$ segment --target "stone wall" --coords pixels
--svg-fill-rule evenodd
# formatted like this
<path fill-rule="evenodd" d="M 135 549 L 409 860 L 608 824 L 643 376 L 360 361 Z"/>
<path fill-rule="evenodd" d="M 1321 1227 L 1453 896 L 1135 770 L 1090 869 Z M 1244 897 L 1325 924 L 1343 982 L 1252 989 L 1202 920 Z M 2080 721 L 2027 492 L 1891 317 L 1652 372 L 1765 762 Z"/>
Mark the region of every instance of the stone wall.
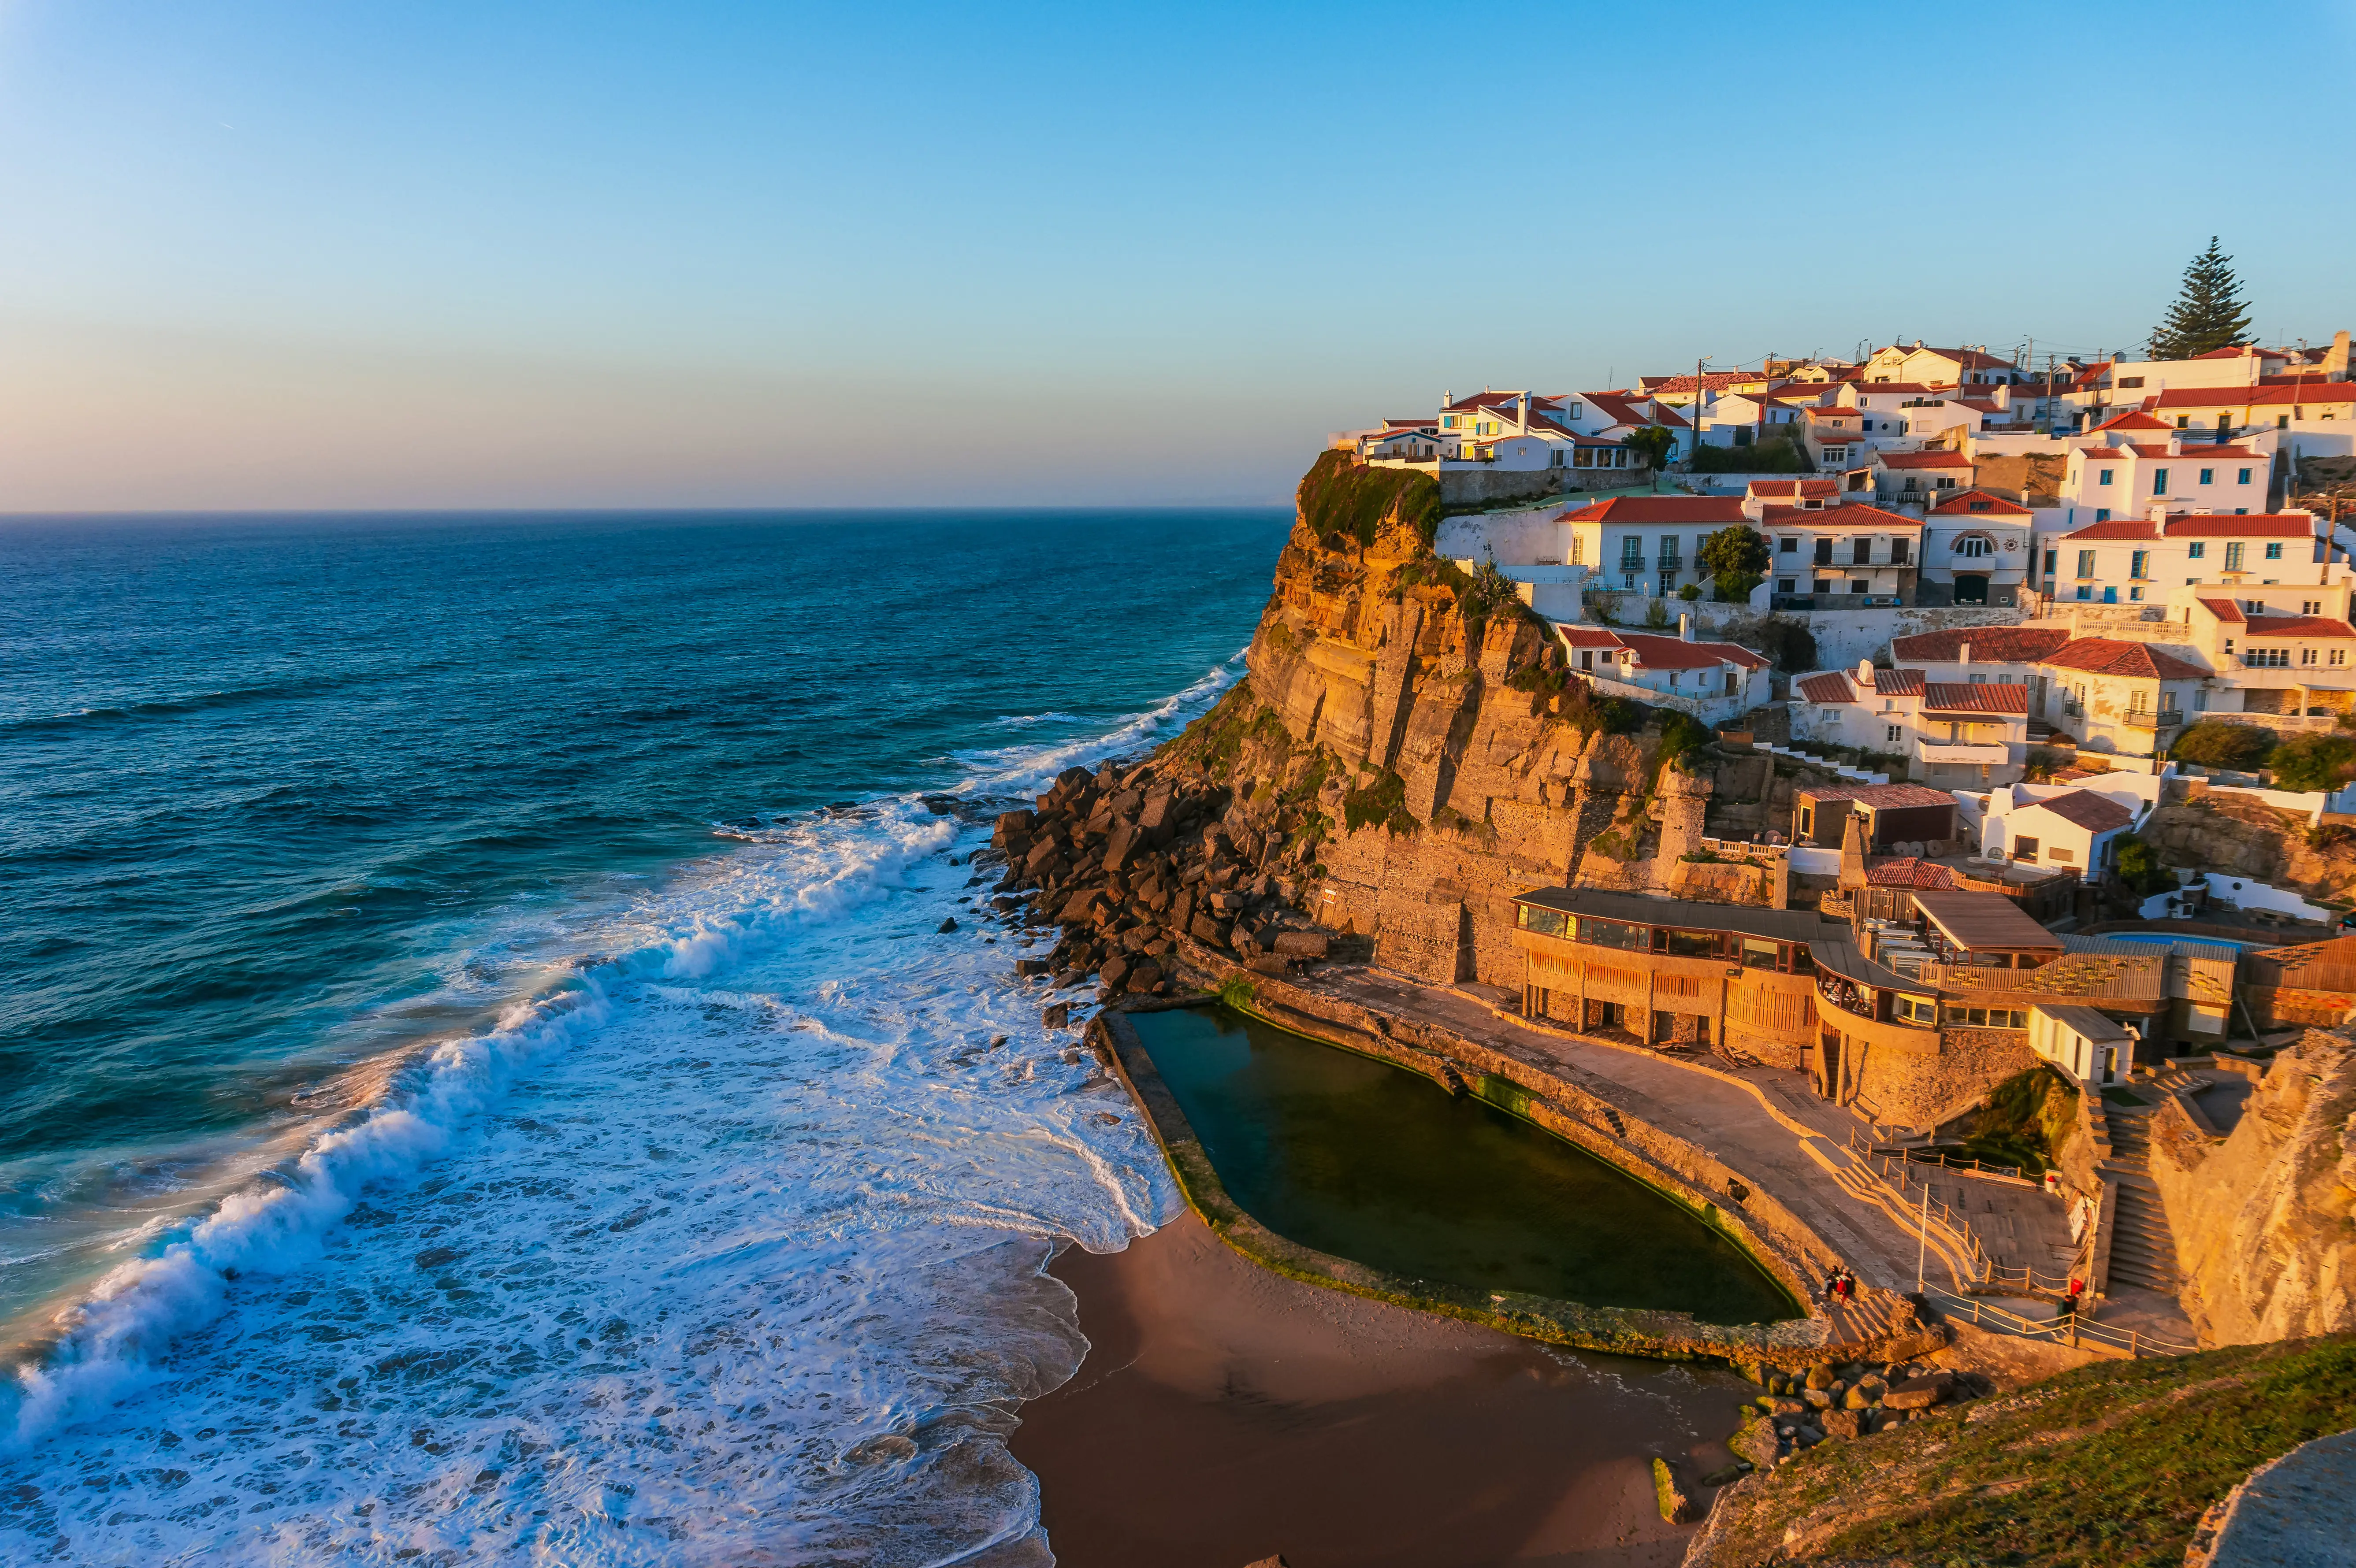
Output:
<path fill-rule="evenodd" d="M 1602 469 L 1505 469 L 1489 464 L 1473 467 L 1442 467 L 1438 475 L 1442 506 L 1456 507 L 1506 503 L 1559 494 L 1605 488 L 1622 489 L 1646 485 L 1652 478 L 1648 468 Z"/>

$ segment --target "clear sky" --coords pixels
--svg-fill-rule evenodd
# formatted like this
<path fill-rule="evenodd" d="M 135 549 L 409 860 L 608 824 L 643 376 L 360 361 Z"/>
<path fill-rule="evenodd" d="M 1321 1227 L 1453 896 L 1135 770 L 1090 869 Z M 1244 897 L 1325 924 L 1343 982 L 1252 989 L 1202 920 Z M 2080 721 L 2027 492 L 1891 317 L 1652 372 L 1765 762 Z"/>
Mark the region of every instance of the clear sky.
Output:
<path fill-rule="evenodd" d="M 1909 338 L 2094 352 L 2139 343 L 2212 231 L 2235 256 L 2266 336 L 2321 338 L 2356 321 L 2356 176 L 2340 89 L 2356 60 L 2356 5 L 2051 5 L 917 6 L 298 0 L 0 0 L 0 509 L 1198 503 L 1281 501 L 1328 430 L 1431 409 L 1443 389 L 1586 389 L 1681 368 Z"/>

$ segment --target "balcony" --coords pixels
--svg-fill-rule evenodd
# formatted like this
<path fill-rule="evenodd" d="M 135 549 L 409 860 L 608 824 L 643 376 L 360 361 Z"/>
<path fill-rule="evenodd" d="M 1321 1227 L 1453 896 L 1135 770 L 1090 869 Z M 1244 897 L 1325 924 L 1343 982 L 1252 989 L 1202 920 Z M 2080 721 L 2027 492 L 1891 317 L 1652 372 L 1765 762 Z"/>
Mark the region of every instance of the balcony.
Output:
<path fill-rule="evenodd" d="M 2179 727 L 2183 723 L 2182 712 L 2178 709 L 2167 709 L 2156 713 L 2150 712 L 2132 711 L 2121 717 L 2118 722 L 2126 727 L 2142 730 L 2165 730 Z"/>
<path fill-rule="evenodd" d="M 1934 742 L 1918 740 L 1915 750 L 1917 759 L 1926 763 L 1959 763 L 1996 767 L 2005 766 L 2010 760 L 2009 747 L 2001 743 Z"/>
<path fill-rule="evenodd" d="M 1685 564 L 1678 556 L 1672 555 L 1663 555 L 1657 560 L 1656 570 L 1663 572 L 1677 572 L 1685 570 Z"/>

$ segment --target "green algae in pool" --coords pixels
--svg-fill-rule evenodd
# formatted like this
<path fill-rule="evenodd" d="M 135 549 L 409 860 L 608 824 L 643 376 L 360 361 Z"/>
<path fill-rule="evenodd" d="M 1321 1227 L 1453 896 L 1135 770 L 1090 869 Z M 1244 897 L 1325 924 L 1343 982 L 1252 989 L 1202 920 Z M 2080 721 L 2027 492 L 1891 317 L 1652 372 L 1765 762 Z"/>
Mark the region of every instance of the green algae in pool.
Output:
<path fill-rule="evenodd" d="M 1746 1254 L 1687 1211 L 1574 1146 L 1473 1097 L 1457 1098 L 1414 1073 L 1283 1031 L 1221 1008 L 1134 1014 L 1130 1019 L 1234 1201 L 1263 1225 L 1290 1241 L 1403 1275 L 1473 1288 L 1532 1293 L 1601 1307 L 1685 1310 L 1704 1322 L 1731 1325 L 1797 1317 L 1794 1303 Z"/>

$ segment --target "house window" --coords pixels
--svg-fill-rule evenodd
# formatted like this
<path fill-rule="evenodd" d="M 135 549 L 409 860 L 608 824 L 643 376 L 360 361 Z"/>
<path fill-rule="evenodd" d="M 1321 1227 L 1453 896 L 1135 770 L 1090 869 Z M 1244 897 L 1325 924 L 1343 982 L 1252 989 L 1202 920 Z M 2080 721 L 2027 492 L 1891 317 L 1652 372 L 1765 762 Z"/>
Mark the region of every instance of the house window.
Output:
<path fill-rule="evenodd" d="M 2130 587 L 2129 597 L 2131 602 L 2141 602 L 2145 596 L 2145 590 L 2140 584 Z"/>
<path fill-rule="evenodd" d="M 2136 389 L 2145 386 L 2145 378 L 2139 377 L 2125 377 L 2118 379 L 2115 386 L 2120 389 Z"/>
<path fill-rule="evenodd" d="M 1627 571 L 1641 568 L 1643 558 L 1642 539 L 1632 535 L 1623 538 L 1622 569 Z"/>
<path fill-rule="evenodd" d="M 2194 540 L 2188 543 L 2188 558 L 2194 560 L 2200 560 L 2205 558 L 2205 541 Z"/>
<path fill-rule="evenodd" d="M 2076 590 L 2076 599 L 2083 601 L 2091 600 L 2093 593 L 2092 586 L 2085 584 L 2080 584 Z"/>
<path fill-rule="evenodd" d="M 2083 549 L 2078 552 L 2077 571 L 2076 575 L 2081 579 L 2092 579 L 2095 574 L 2095 551 L 2089 549 Z"/>
<path fill-rule="evenodd" d="M 1957 541 L 1956 553 L 1967 559 L 1982 559 L 1993 554 L 1993 542 L 1983 535 L 1967 535 Z"/>
<path fill-rule="evenodd" d="M 2283 560 L 2283 546 L 2279 541 L 2266 543 L 2265 549 L 2265 559 L 2271 560 Z"/>
<path fill-rule="evenodd" d="M 2096 508 L 2094 520 L 2098 523 L 2109 520 L 2111 517 L 2111 509 L 2106 507 Z"/>
<path fill-rule="evenodd" d="M 2050 577 L 2055 574 L 2057 568 L 2057 553 L 2055 549 L 2049 549 L 2044 552 L 2043 570 L 2046 576 Z"/>
<path fill-rule="evenodd" d="M 2277 418 L 2277 430 L 2287 430 L 2291 424 L 2290 416 L 2280 414 Z"/>
<path fill-rule="evenodd" d="M 1776 592 L 1784 594 L 1792 594 L 1796 592 L 1796 580 L 1789 579 L 1778 580 Z"/>
<path fill-rule="evenodd" d="M 1870 558 L 1870 539 L 1863 538 L 1853 540 L 1852 556 L 1852 564 L 1869 564 Z"/>
<path fill-rule="evenodd" d="M 2107 486 L 2113 483 L 2114 471 L 2106 468 L 2099 471 L 2098 485 Z"/>
<path fill-rule="evenodd" d="M 1894 1010 L 1900 1019 L 1925 1025 L 1935 1024 L 1937 1018 L 1937 1004 L 1931 999 L 1901 996 L 1897 998 Z"/>
<path fill-rule="evenodd" d="M 2154 482 L 2152 493 L 2156 496 L 2164 496 L 2168 494 L 2168 471 L 2164 467 L 2154 470 Z"/>
<path fill-rule="evenodd" d="M 2213 484 L 2213 469 L 2203 468 L 2199 471 L 2199 483 L 2203 485 Z"/>
<path fill-rule="evenodd" d="M 2299 662 L 2301 666 L 2314 666 L 2318 661 L 2318 649 L 2308 646 L 2300 649 Z"/>
<path fill-rule="evenodd" d="M 2013 848 L 2013 859 L 2035 863 L 2039 857 L 2040 842 L 2037 837 L 2023 836 L 2016 838 Z"/>
<path fill-rule="evenodd" d="M 2254 648 L 2247 651 L 2244 663 L 2250 667 L 2287 667 L 2289 660 L 2287 648 Z"/>
<path fill-rule="evenodd" d="M 1854 595 L 1864 595 L 1869 593 L 1870 590 L 1869 581 L 1863 580 L 1852 580 L 1849 584 L 1849 592 Z"/>
<path fill-rule="evenodd" d="M 1894 565 L 1907 565 L 1909 551 L 1909 541 L 1902 539 L 1892 539 L 1890 546 L 1890 563 Z"/>
<path fill-rule="evenodd" d="M 1799 541 L 1796 537 L 1783 537 L 1779 539 L 1778 546 L 1779 553 L 1796 553 Z"/>
<path fill-rule="evenodd" d="M 2224 570 L 2230 572 L 2243 571 L 2244 545 L 2238 540 L 2227 543 L 2225 556 Z"/>
<path fill-rule="evenodd" d="M 1893 743 L 1901 741 L 1901 727 L 1896 725 L 1890 725 L 1885 727 L 1885 743 Z"/>
<path fill-rule="evenodd" d="M 2320 614 L 2322 608 L 2322 602 L 2317 601 L 2303 601 L 2300 614 L 2311 616 Z"/>
<path fill-rule="evenodd" d="M 2149 580 L 2148 564 L 2150 552 L 2146 550 L 2131 551 L 2130 578 L 2136 580 Z"/>
<path fill-rule="evenodd" d="M 2346 653 L 2344 649 L 2334 648 L 2330 652 L 2328 663 L 2333 666 L 2343 666 L 2346 662 Z"/>
<path fill-rule="evenodd" d="M 1812 592 L 1815 594 L 1827 594 L 1833 592 L 1832 582 L 1828 580 L 1823 579 L 1813 579 L 1812 583 Z"/>
<path fill-rule="evenodd" d="M 2060 863 L 2069 863 L 2074 860 L 2073 851 L 2055 846 L 2046 851 L 2047 859 L 2051 862 Z"/>
<path fill-rule="evenodd" d="M 2252 469 L 2243 468 L 2238 471 L 2237 484 L 2247 485 L 2251 483 Z"/>

